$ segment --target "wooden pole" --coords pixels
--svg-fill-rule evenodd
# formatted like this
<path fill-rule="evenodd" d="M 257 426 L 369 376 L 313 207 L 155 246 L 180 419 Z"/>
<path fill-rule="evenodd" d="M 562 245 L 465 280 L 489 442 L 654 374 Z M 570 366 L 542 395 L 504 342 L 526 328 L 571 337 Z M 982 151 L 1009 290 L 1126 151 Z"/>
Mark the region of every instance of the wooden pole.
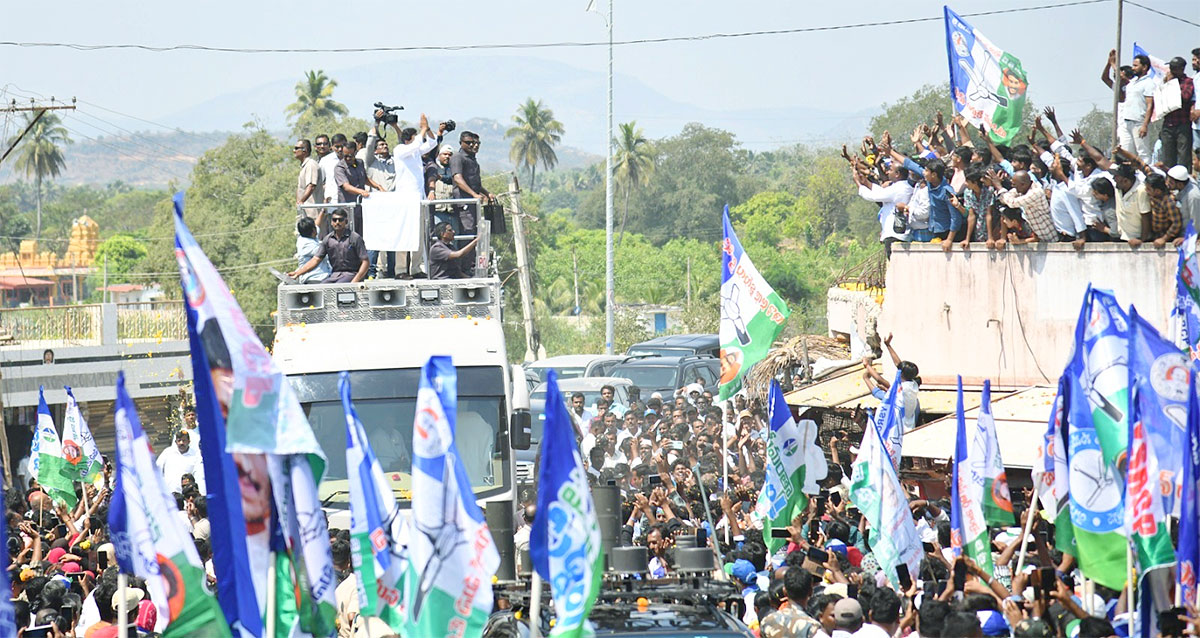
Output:
<path fill-rule="evenodd" d="M 6 422 L 4 414 L 2 374 L 2 370 L 0 370 L 0 453 L 4 465 L 3 472 L 4 485 L 8 489 L 13 489 L 12 479 L 13 475 L 11 458 L 10 457 Z M 18 486 L 20 491 L 25 486 Z"/>

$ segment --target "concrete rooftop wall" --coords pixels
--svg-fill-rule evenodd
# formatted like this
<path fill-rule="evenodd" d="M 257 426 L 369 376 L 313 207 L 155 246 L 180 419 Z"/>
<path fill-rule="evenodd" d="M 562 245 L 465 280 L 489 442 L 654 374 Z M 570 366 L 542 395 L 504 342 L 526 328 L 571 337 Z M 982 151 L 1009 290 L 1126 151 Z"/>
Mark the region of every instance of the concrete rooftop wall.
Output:
<path fill-rule="evenodd" d="M 978 384 L 986 377 L 1002 387 L 1055 383 L 1072 351 L 1075 324 L 1087 285 L 1113 290 L 1122 305 L 1135 304 L 1140 314 L 1165 333 L 1173 303 L 1177 253 L 1174 249 L 1130 248 L 1125 244 L 1088 244 L 1082 252 L 1062 243 L 1011 247 L 1001 251 L 987 251 L 982 244 L 973 244 L 974 251 L 944 253 L 939 245 L 895 244 L 887 274 L 887 285 L 878 329 L 880 337 L 895 333 L 893 344 L 901 357 L 917 363 L 924 383 L 953 383 L 956 374 L 963 375 L 965 383 Z"/>

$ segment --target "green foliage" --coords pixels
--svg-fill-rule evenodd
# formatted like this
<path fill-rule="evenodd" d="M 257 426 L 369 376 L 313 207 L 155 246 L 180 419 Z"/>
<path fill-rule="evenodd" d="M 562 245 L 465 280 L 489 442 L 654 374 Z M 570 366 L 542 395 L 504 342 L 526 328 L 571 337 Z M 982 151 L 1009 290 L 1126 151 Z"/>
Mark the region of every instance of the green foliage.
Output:
<path fill-rule="evenodd" d="M 294 250 L 291 228 L 295 218 L 293 193 L 296 167 L 289 159 L 288 146 L 259 127 L 249 127 L 243 134 L 231 136 L 223 145 L 204 154 L 197 163 L 185 199 L 185 219 L 204 251 L 222 275 L 251 323 L 265 343 L 272 343 L 273 325 L 270 314 L 276 307 L 276 281 L 267 271 L 267 264 L 288 265 Z M 177 267 L 171 242 L 156 242 L 137 268 L 142 272 L 172 273 Z M 171 236 L 175 233 L 169 206 L 157 210 L 149 232 L 153 236 Z M 178 286 L 165 285 L 173 294 L 178 295 Z"/>
<path fill-rule="evenodd" d="M 36 219 L 34 231 L 35 238 L 40 238 L 42 227 L 42 183 L 46 177 L 58 177 L 65 165 L 61 147 L 71 143 L 69 135 L 60 118 L 54 113 L 43 111 L 39 113 L 30 111 L 26 115 L 24 124 L 19 130 L 24 131 L 27 127 L 31 127 L 20 141 L 15 163 L 17 169 L 27 177 L 34 177 L 36 185 Z M 6 146 L 10 146 L 16 139 L 15 134 L 13 139 L 9 140 Z"/>
<path fill-rule="evenodd" d="M 98 269 L 107 268 L 109 283 L 121 283 L 125 281 L 125 275 L 133 271 L 138 264 L 149 252 L 142 241 L 131 235 L 119 234 L 113 236 L 101 243 L 97 249 L 95 259 L 92 265 Z"/>
<path fill-rule="evenodd" d="M 1102 152 L 1106 152 L 1113 147 L 1113 112 L 1102 110 L 1093 104 L 1092 109 L 1081 118 L 1076 126 L 1080 131 L 1087 142 Z"/>
<path fill-rule="evenodd" d="M 116 234 L 99 244 L 92 266 L 96 271 L 87 278 L 87 289 L 93 290 L 89 300 L 94 302 L 100 301 L 105 280 L 110 285 L 130 282 L 129 274 L 135 271 L 149 252 L 144 241 L 137 237 L 125 234 Z"/>
<path fill-rule="evenodd" d="M 539 163 L 547 170 L 553 169 L 558 160 L 553 147 L 561 141 L 564 129 L 561 123 L 554 119 L 553 111 L 543 106 L 541 101 L 530 98 L 519 106 L 516 114 L 512 118 L 514 125 L 506 131 L 505 137 L 511 139 L 510 158 L 518 168 L 528 170 L 530 174 L 530 191 L 536 190 L 536 170 Z"/>
<path fill-rule="evenodd" d="M 643 131 L 633 122 L 619 124 L 619 136 L 613 140 L 614 149 L 614 177 L 616 184 L 623 192 L 624 206 L 621 222 L 618 242 L 622 241 L 628 216 L 630 195 L 633 190 L 644 187 L 649 184 L 654 172 L 656 151 L 653 145 L 644 135 Z"/>
<path fill-rule="evenodd" d="M 876 140 L 880 139 L 884 131 L 890 131 L 894 140 L 906 140 L 915 128 L 921 124 L 932 124 L 931 116 L 941 110 L 947 122 L 954 112 L 948 83 L 934 85 L 930 84 L 917 89 L 912 95 L 900 99 L 893 103 L 881 105 L 884 111 L 870 120 L 869 129 Z"/>
<path fill-rule="evenodd" d="M 307 118 L 312 119 L 343 116 L 348 115 L 348 109 L 342 104 L 332 99 L 333 92 L 337 85 L 336 81 L 326 76 L 324 70 L 309 70 L 303 79 L 295 85 L 296 101 L 286 107 L 286 111 L 289 115 L 289 119 L 295 119 L 298 124 Z"/>

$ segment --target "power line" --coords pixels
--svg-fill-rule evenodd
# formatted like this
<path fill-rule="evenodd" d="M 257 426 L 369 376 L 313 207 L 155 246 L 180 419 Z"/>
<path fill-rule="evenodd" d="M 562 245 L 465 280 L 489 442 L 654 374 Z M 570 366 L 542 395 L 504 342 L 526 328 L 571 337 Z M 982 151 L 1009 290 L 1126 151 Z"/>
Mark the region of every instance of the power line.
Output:
<path fill-rule="evenodd" d="M 81 43 L 0 41 L 0 46 L 24 48 L 64 48 L 82 51 L 117 50 L 134 50 L 157 53 L 180 51 L 192 51 L 249 54 L 307 53 L 359 53 L 499 50 L 597 47 L 610 45 L 609 41 L 569 41 L 530 43 L 496 43 L 449 45 L 428 45 L 322 48 L 269 48 L 223 47 L 195 44 L 182 44 L 159 46 L 131 43 L 85 44 Z M 871 27 L 903 25 L 944 20 L 942 16 L 936 16 L 827 26 L 798 28 L 636 39 L 610 42 L 612 46 L 620 46 L 688 42 L 847 30 Z M 963 18 L 1027 12 L 1111 2 L 1113 0 L 1076 0 L 1063 3 L 960 14 Z"/>
<path fill-rule="evenodd" d="M 177 161 L 181 153 L 179 150 L 169 147 L 154 140 L 138 133 L 121 127 L 116 124 L 85 111 L 77 109 L 75 113 L 79 115 L 83 115 L 120 131 L 129 136 L 127 139 L 148 148 L 152 146 L 165 150 L 170 155 L 162 155 L 162 158 L 167 161 Z M 106 130 L 93 124 L 87 124 L 103 131 Z M 122 137 L 122 136 L 105 131 L 115 137 Z"/>
<path fill-rule="evenodd" d="M 1138 3 L 1131 0 L 1125 0 L 1126 3 L 1170 19 L 1176 20 L 1195 27 L 1200 27 L 1200 23 L 1190 21 L 1183 18 L 1166 13 L 1161 11 Z"/>
<path fill-rule="evenodd" d="M 204 238 L 243 234 L 294 226 L 294 222 L 243 228 L 235 230 L 206 233 L 193 233 L 194 238 Z M 175 236 L 138 237 L 125 235 L 131 239 L 142 242 L 174 240 Z M 69 238 L 48 238 L 44 237 L 37 241 L 42 242 L 69 242 Z M 18 240 L 31 239 L 30 237 L 6 236 L 0 235 L 0 239 Z"/>

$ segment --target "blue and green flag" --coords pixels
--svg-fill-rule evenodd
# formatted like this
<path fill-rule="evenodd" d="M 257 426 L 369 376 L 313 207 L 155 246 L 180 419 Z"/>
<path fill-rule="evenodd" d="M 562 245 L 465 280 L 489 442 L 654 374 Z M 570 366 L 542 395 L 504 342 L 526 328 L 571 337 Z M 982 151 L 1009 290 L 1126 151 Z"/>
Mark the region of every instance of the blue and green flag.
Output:
<path fill-rule="evenodd" d="M 365 429 L 352 403 L 350 378 L 348 372 L 341 372 L 339 386 L 346 422 L 347 443 L 346 458 L 349 483 L 351 518 L 351 553 L 360 615 L 378 617 L 395 630 L 403 629 L 404 621 L 400 591 L 405 568 L 405 550 L 395 541 L 399 534 L 392 531 L 403 523 L 394 493 L 367 438 Z"/>
<path fill-rule="evenodd" d="M 729 209 L 726 205 L 723 215 L 724 238 L 722 248 L 721 318 L 719 328 L 721 371 L 719 382 L 719 400 L 724 401 L 741 389 L 743 376 L 755 364 L 765 357 L 784 325 L 790 312 L 785 302 L 764 279 L 745 252 L 729 220 Z"/>
<path fill-rule="evenodd" d="M 230 631 L 216 598 L 207 588 L 205 571 L 191 535 L 180 519 L 176 503 L 157 468 L 148 438 L 140 423 L 135 407 L 125 388 L 124 372 L 118 374 L 114 420 L 116 445 L 115 462 L 115 484 L 108 514 L 108 523 L 121 572 L 143 579 L 160 618 L 168 619 L 163 635 L 167 638 L 209 635 L 215 638 L 231 636 Z"/>
<path fill-rule="evenodd" d="M 534 569 L 549 584 L 555 610 L 555 622 L 549 636 L 574 638 L 593 635 L 594 631 L 587 619 L 600 590 L 604 558 L 598 518 L 575 437 L 575 432 L 558 386 L 555 371 L 550 369 L 547 380 L 545 433 L 541 445 L 541 460 L 538 485 L 537 514 L 531 530 L 529 550 Z"/>
<path fill-rule="evenodd" d="M 432 356 L 423 367 L 419 384 L 413 434 L 412 513 L 407 571 L 404 578 L 405 636 L 454 636 L 479 638 L 492 608 L 492 578 L 499 565 L 499 555 L 474 494 L 455 442 L 457 423 L 457 377 L 455 368 L 449 356 Z"/>

